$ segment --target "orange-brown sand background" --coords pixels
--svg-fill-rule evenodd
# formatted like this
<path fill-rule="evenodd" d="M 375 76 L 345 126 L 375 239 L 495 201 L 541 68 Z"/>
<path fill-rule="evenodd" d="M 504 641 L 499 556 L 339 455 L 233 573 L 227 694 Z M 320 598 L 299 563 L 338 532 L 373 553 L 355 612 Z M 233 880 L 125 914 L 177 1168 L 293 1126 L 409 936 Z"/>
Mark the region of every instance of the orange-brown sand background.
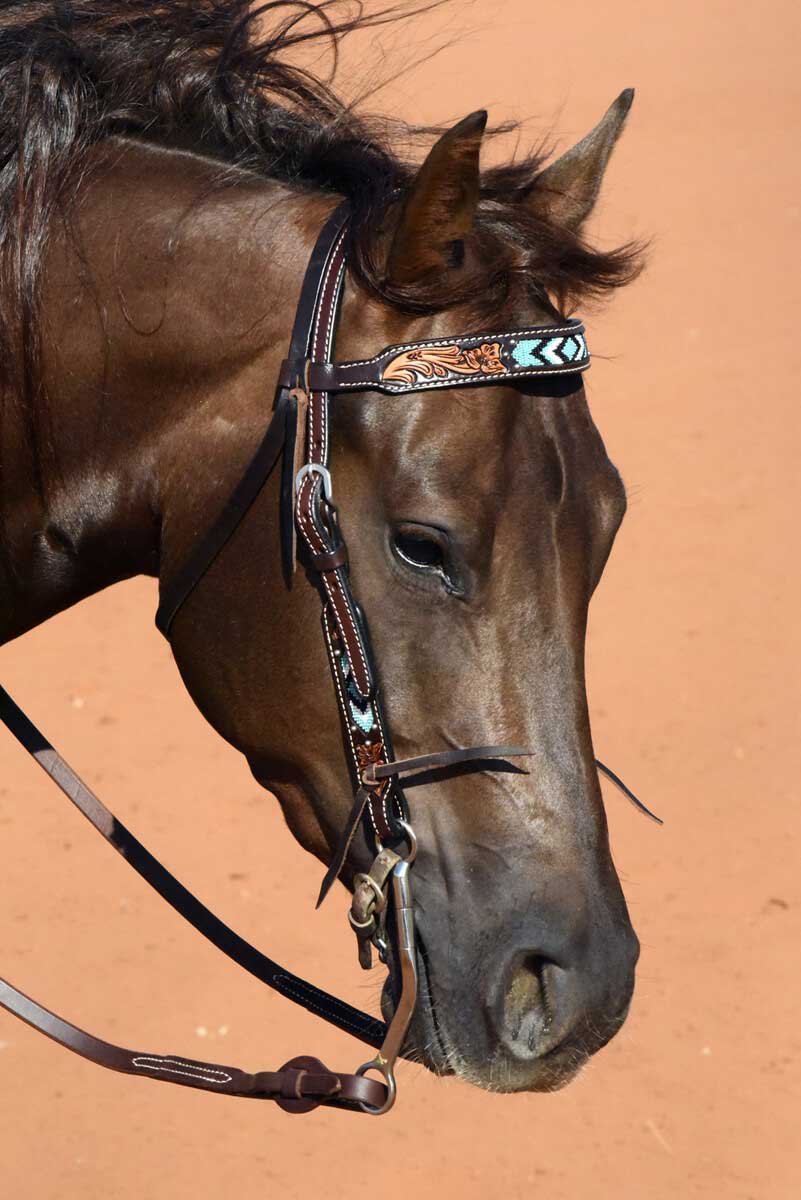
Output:
<path fill-rule="evenodd" d="M 624 85 L 639 89 L 627 131 L 613 161 L 595 225 L 605 244 L 636 234 L 654 238 L 647 274 L 588 323 L 597 358 L 588 383 L 594 415 L 631 491 L 630 510 L 591 611 L 588 673 L 596 747 L 667 820 L 659 831 L 610 793 L 608 803 L 614 851 L 643 948 L 635 1002 L 624 1030 L 568 1090 L 553 1096 L 495 1096 L 401 1065 L 401 1097 L 392 1117 L 376 1121 L 328 1111 L 291 1119 L 269 1105 L 224 1099 L 106 1073 L 57 1047 L 6 1014 L 0 1015 L 0 1193 L 12 1200 L 91 1200 L 343 1197 L 583 1200 L 788 1200 L 801 1194 L 799 1060 L 798 655 L 798 441 L 799 7 L 795 4 L 665 3 L 477 0 L 383 37 L 386 70 L 465 23 L 462 41 L 375 97 L 374 106 L 418 120 L 453 120 L 482 105 L 497 117 L 531 117 L 528 136 L 553 126 L 564 145 L 584 134 Z M 240 758 L 207 728 L 182 690 L 167 647 L 152 626 L 155 584 L 138 580 L 90 600 L 1 651 L 3 682 L 127 824 L 228 922 L 278 958 L 360 1004 L 375 1004 L 379 984 L 358 971 L 342 893 L 313 914 L 320 869 L 291 840 L 274 802 L 254 784 Z M 364 1057 L 359 1045 L 273 995 L 220 956 L 168 909 L 97 837 L 4 733 L 0 738 L 1 974 L 79 1024 L 121 1043 L 266 1069 L 304 1051 L 349 1070 Z M 372 53 L 365 37 L 345 56 L 346 73 Z"/>

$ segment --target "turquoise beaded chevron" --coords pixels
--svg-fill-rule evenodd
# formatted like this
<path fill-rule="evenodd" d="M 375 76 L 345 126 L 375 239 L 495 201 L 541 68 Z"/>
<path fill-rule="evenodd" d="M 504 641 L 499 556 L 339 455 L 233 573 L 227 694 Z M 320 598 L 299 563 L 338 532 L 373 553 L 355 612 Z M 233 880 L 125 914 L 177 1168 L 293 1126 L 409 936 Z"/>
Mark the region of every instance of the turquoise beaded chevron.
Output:
<path fill-rule="evenodd" d="M 353 722 L 365 735 L 377 727 L 372 705 L 369 700 L 361 704 L 359 694 L 353 681 L 349 659 L 346 653 L 343 649 L 340 653 L 340 659 L 342 670 L 346 680 L 346 686 L 348 705 Z"/>
<path fill-rule="evenodd" d="M 545 366 L 562 367 L 571 363 L 583 362 L 588 356 L 585 338 L 578 332 L 567 336 L 527 339 L 520 340 L 511 351 L 512 357 L 521 369 Z"/>

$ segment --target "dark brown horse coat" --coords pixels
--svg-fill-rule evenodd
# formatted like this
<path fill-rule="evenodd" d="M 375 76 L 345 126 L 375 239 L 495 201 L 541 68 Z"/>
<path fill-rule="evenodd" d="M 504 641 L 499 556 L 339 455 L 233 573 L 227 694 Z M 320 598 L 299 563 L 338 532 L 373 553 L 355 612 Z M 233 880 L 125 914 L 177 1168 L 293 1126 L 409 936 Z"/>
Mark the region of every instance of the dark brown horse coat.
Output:
<path fill-rule="evenodd" d="M 0 637 L 7 641 L 102 587 L 141 572 L 169 580 L 230 492 L 263 434 L 308 252 L 337 195 L 350 195 L 355 211 L 350 275 L 336 344 L 339 358 L 366 357 L 387 344 L 478 329 L 556 321 L 568 295 L 620 283 L 632 269 L 631 257 L 594 254 L 579 236 L 632 98 L 625 92 L 583 142 L 544 171 L 535 162 L 478 174 L 485 114 L 476 114 L 443 134 L 415 174 L 362 134 L 362 175 L 353 118 L 323 91 L 287 98 L 272 56 L 239 28 L 242 4 L 143 5 L 137 45 L 109 42 L 115 4 L 19 5 L 0 20 L 0 71 L 16 83 L 17 126 L 5 171 L 3 256 L 5 399 L 2 429 L 2 558 L 0 562 Z M 583 663 L 587 608 L 625 509 L 625 492 L 591 418 L 581 384 L 404 395 L 339 395 L 334 404 L 332 456 L 356 591 L 369 619 L 397 754 L 493 742 L 533 746 L 528 774 L 468 773 L 409 792 L 421 849 L 414 869 L 423 994 L 412 1030 L 415 1049 L 426 1064 L 499 1090 L 557 1087 L 622 1024 L 631 995 L 637 946 L 610 854 L 590 735 Z M 318 600 L 300 573 L 288 591 L 280 570 L 277 482 L 273 480 L 181 611 L 171 637 L 176 661 L 192 697 L 219 733 L 245 754 L 256 777 L 278 796 L 294 836 L 326 862 L 350 807 L 350 788 L 319 630 Z M 12 51 L 24 17 L 39 51 L 38 88 L 61 87 L 71 125 L 47 129 Z M 222 112 L 224 79 L 230 136 L 185 115 L 176 98 L 193 66 Z M 317 167 L 282 169 L 276 147 L 299 160 L 310 127 L 319 131 Z M 119 116 L 122 74 L 153 119 Z M 237 49 L 260 63 L 260 72 L 210 70 Z M 181 33 L 189 47 L 170 77 L 165 46 Z M 363 837 L 349 856 L 346 879 L 370 860 Z M 92 103 L 76 94 L 92 73 L 105 81 Z M 163 69 L 140 80 L 148 49 Z M 318 166 L 334 158 L 339 137 L 340 173 Z"/>

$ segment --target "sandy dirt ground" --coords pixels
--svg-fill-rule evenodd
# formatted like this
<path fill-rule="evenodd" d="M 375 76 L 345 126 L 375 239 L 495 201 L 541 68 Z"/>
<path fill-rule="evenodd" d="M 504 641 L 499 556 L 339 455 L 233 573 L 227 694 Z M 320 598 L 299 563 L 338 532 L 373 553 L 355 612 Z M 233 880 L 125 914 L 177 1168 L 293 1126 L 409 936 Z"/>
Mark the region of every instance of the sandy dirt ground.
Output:
<path fill-rule="evenodd" d="M 579 2 L 477 2 L 386 40 L 389 69 L 426 37 L 468 28 L 463 41 L 376 98 L 387 109 L 418 119 L 454 119 L 483 104 L 496 116 L 531 116 L 530 135 L 552 124 L 566 140 L 582 135 L 624 85 L 639 88 L 627 133 L 614 161 L 596 225 L 606 243 L 636 233 L 654 238 L 646 277 L 589 321 L 596 360 L 588 384 L 594 413 L 631 492 L 631 508 L 592 610 L 589 649 L 590 697 L 597 751 L 626 775 L 667 822 L 659 831 L 610 793 L 609 811 L 615 855 L 643 947 L 635 1003 L 624 1030 L 568 1090 L 553 1096 L 494 1096 L 402 1065 L 400 1102 L 391 1118 L 375 1122 L 322 1111 L 298 1121 L 269 1106 L 170 1089 L 102 1072 L 0 1014 L 0 1192 L 22 1200 L 126 1200 L 156 1198 L 353 1196 L 364 1189 L 387 1200 L 540 1196 L 552 1200 L 677 1200 L 685 1197 L 784 1200 L 800 1195 L 798 949 L 801 932 L 798 837 L 797 665 L 798 337 L 791 334 L 798 317 L 798 8 L 795 4 Z M 236 929 L 294 967 L 361 1004 L 375 1004 L 380 983 L 358 972 L 341 896 L 313 914 L 320 869 L 294 845 L 271 798 L 253 783 L 243 762 L 207 728 L 182 690 L 167 647 L 152 626 L 156 587 L 138 580 L 90 600 L 2 650 L 2 680 L 133 830 Z M 265 1067 L 312 1049 L 328 1062 L 356 1066 L 362 1054 L 352 1039 L 322 1027 L 228 963 L 169 911 L 97 837 L 4 734 L 0 789 L 2 973 L 79 1024 L 126 1044 Z M 347 61 L 364 59 L 366 40 Z"/>

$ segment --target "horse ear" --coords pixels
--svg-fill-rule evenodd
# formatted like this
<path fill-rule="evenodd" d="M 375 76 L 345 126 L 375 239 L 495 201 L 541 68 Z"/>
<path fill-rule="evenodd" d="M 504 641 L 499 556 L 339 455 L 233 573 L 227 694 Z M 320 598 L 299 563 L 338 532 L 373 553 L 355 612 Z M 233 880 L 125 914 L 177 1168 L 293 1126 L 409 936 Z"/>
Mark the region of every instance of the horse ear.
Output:
<path fill-rule="evenodd" d="M 482 110 L 469 115 L 439 138 L 421 166 L 402 205 L 387 263 L 387 280 L 398 285 L 410 285 L 458 261 L 463 251 L 460 244 L 472 227 L 480 192 L 479 154 L 488 113 Z"/>
<path fill-rule="evenodd" d="M 634 97 L 634 89 L 626 89 L 619 95 L 593 130 L 537 176 L 531 195 L 531 202 L 553 222 L 577 231 L 590 214 L 596 201 L 608 161 L 622 130 Z"/>

